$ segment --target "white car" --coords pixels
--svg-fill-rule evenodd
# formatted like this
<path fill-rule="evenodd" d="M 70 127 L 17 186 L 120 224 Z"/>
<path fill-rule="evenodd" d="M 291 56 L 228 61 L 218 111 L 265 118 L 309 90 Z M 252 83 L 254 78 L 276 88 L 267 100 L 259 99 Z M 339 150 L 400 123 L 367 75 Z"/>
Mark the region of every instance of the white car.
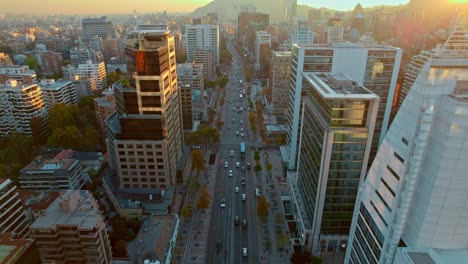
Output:
<path fill-rule="evenodd" d="M 241 195 L 242 201 L 245 201 L 246 199 L 246 194 L 244 193 L 242 194 Z"/>
<path fill-rule="evenodd" d="M 227 168 L 228 168 L 228 164 L 227 160 L 224 164 L 224 167 Z"/>
<path fill-rule="evenodd" d="M 244 131 L 242 126 L 240 130 L 241 130 L 242 133 Z"/>
<path fill-rule="evenodd" d="M 243 120 L 240 120 L 240 124 L 243 124 Z"/>
<path fill-rule="evenodd" d="M 236 131 L 236 136 L 239 136 L 239 131 Z"/>
<path fill-rule="evenodd" d="M 240 166 L 240 162 L 236 162 L 236 167 L 239 168 Z"/>
<path fill-rule="evenodd" d="M 231 170 L 229 170 L 229 176 L 232 177 L 233 175 L 233 171 Z"/>
<path fill-rule="evenodd" d="M 232 158 L 234 156 L 234 152 L 235 151 L 231 150 L 230 155 Z"/>
<path fill-rule="evenodd" d="M 243 131 L 240 135 L 242 138 L 244 135 Z"/>
<path fill-rule="evenodd" d="M 223 198 L 220 205 L 221 208 L 225 208 L 226 206 L 225 200 Z"/>
<path fill-rule="evenodd" d="M 247 250 L 248 249 L 244 247 L 243 249 L 242 247 L 242 255 L 243 257 L 247 257 L 248 255 Z"/>
<path fill-rule="evenodd" d="M 239 193 L 239 187 L 237 185 L 235 188 L 235 192 L 238 193 Z"/>

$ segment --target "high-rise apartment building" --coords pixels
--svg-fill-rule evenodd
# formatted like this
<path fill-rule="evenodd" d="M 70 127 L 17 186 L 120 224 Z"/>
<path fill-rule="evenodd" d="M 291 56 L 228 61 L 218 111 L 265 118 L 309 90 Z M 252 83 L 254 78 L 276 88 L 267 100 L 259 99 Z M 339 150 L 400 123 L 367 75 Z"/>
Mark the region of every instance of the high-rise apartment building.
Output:
<path fill-rule="evenodd" d="M 41 52 L 37 55 L 40 57 L 40 64 L 44 72 L 48 74 L 59 74 L 61 71 L 62 64 L 63 58 L 61 53 L 52 51 L 44 51 L 46 52 Z"/>
<path fill-rule="evenodd" d="M 97 98 L 95 98 L 94 101 L 96 116 L 97 124 L 100 129 L 102 134 L 104 135 L 106 134 L 105 119 L 107 119 L 111 114 L 115 112 L 116 108 L 114 93 L 113 87 L 109 87 L 111 88 L 104 90 L 102 94 L 104 96 Z"/>
<path fill-rule="evenodd" d="M 102 52 L 103 56 L 106 63 L 110 61 L 113 57 L 117 60 L 121 60 L 122 58 L 121 39 L 103 39 L 101 40 Z"/>
<path fill-rule="evenodd" d="M 287 139 L 289 150 L 282 151 L 285 160 L 289 161 L 289 169 L 294 170 L 296 166 L 299 149 L 298 144 L 301 121 L 302 104 L 301 95 L 307 92 L 302 86 L 302 72 L 340 72 L 362 85 L 380 97 L 380 101 L 379 108 L 369 162 L 373 160 L 379 144 L 383 139 L 388 127 L 399 69 L 402 53 L 401 49 L 380 45 L 365 45 L 357 43 L 342 43 L 344 44 L 326 45 L 293 45 L 292 52 L 292 62 L 288 116 L 289 128 Z"/>
<path fill-rule="evenodd" d="M 314 41 L 314 32 L 310 30 L 308 22 L 304 21 L 298 21 L 294 24 L 290 39 L 292 44 L 296 44 L 300 45 L 307 44 L 312 44 Z"/>
<path fill-rule="evenodd" d="M 45 134 L 47 131 L 47 111 L 45 103 L 44 103 L 41 90 L 37 84 L 20 85 L 14 80 L 9 80 L 4 85 L 0 85 L 0 137 L 5 137 L 12 133 L 23 133 L 31 136 L 33 132 L 30 124 L 32 119 L 35 117 L 39 117 L 44 121 L 41 133 Z"/>
<path fill-rule="evenodd" d="M 363 180 L 367 170 L 367 162 L 369 157 L 377 114 L 379 102 L 378 96 L 359 84 L 340 73 L 303 73 L 302 81 L 307 91 L 304 102 L 300 143 L 302 148 L 299 155 L 298 170 L 296 176 L 290 178 L 289 184 L 297 211 L 298 227 L 304 249 L 315 254 L 321 251 L 330 251 L 331 243 L 347 240 L 359 183 Z"/>
<path fill-rule="evenodd" d="M 96 36 L 100 37 L 104 39 L 109 38 L 115 38 L 115 31 L 111 22 L 106 19 L 108 18 L 104 16 L 100 18 L 86 18 L 82 20 L 83 32 L 83 39 L 88 40 L 86 39 L 91 39 Z"/>
<path fill-rule="evenodd" d="M 40 156 L 23 168 L 18 178 L 21 189 L 27 189 L 39 191 L 55 191 L 78 190 L 82 188 L 85 183 L 81 162 L 75 159 L 44 159 Z"/>
<path fill-rule="evenodd" d="M 404 78 L 403 83 L 400 90 L 398 104 L 400 108 L 402 104 L 413 84 L 426 62 L 434 55 L 434 51 L 423 50 L 420 54 L 414 55 L 409 63 L 405 66 L 405 74 Z"/>
<path fill-rule="evenodd" d="M 272 54 L 272 59 L 270 65 L 270 87 L 272 91 L 272 100 L 273 114 L 286 117 L 288 106 L 289 101 L 284 98 L 289 98 L 290 75 L 291 67 L 291 51 L 285 51 L 281 52 L 279 51 L 273 51 Z"/>
<path fill-rule="evenodd" d="M 0 53 L 0 66 L 4 66 L 13 65 L 13 63 L 9 55 L 4 53 Z"/>
<path fill-rule="evenodd" d="M 420 71 L 393 122 L 359 191 L 354 213 L 345 263 L 407 263 L 412 264 L 421 263 L 418 259 L 424 258 L 424 263 L 463 263 L 467 259 L 468 231 L 466 227 L 468 183 L 466 179 L 468 145 L 466 137 L 468 130 L 467 124 L 468 120 L 468 41 L 466 37 L 468 30 L 465 19 L 464 24 L 456 24 L 456 29 L 445 45 L 429 58 Z"/>
<path fill-rule="evenodd" d="M 91 77 L 85 77 L 79 78 L 81 77 L 77 75 L 73 78 L 73 82 L 75 86 L 75 90 L 77 95 L 78 100 L 85 96 L 92 95 L 96 94 L 97 90 L 96 84 L 93 78 Z"/>
<path fill-rule="evenodd" d="M 73 82 L 68 80 L 62 79 L 57 80 L 51 79 L 45 79 L 40 81 L 39 85 L 42 91 L 43 99 L 45 103 L 48 110 L 50 110 L 54 105 L 58 103 L 62 103 L 67 105 L 74 104 L 78 103 L 78 99 L 76 93 L 75 86 Z"/>
<path fill-rule="evenodd" d="M 373 34 L 373 37 L 378 41 L 384 41 L 392 37 L 393 37 L 394 24 L 395 22 L 396 16 L 394 13 L 382 12 L 376 12 L 371 15 L 370 30 Z"/>
<path fill-rule="evenodd" d="M 28 226 L 29 224 L 25 215 L 21 200 L 19 196 L 14 183 L 9 179 L 0 178 L 0 208 L 2 208 L 1 213 L 2 217 L 0 219 L 0 233 L 12 233 L 18 237 L 23 238 L 27 236 L 29 231 Z"/>
<path fill-rule="evenodd" d="M 30 237 L 35 239 L 41 259 L 43 263 L 103 263 L 107 264 L 111 263 L 112 253 L 110 242 L 105 223 L 104 218 L 99 212 L 99 207 L 97 202 L 89 191 L 83 191 L 69 190 L 58 198 L 46 209 L 45 214 L 39 216 L 36 220 L 30 227 L 31 232 Z"/>
<path fill-rule="evenodd" d="M 90 48 L 86 46 L 79 46 L 81 47 L 76 47 L 72 49 L 70 49 L 70 61 L 72 66 L 78 67 L 79 64 L 85 64 L 89 61 L 93 61 L 91 62 L 96 63 L 104 62 L 105 58 L 103 53 L 99 50 L 95 50 Z"/>
<path fill-rule="evenodd" d="M 7 80 L 16 80 L 18 83 L 23 84 L 33 84 L 38 82 L 37 79 L 36 73 L 34 70 L 30 70 L 28 66 L 14 65 L 9 65 L 5 66 L 0 66 L 0 84 L 4 84 Z"/>
<path fill-rule="evenodd" d="M 337 18 L 332 18 L 328 23 L 328 25 L 326 29 L 327 38 L 327 42 L 328 44 L 332 44 L 343 43 L 344 29 L 344 25 L 342 20 Z"/>
<path fill-rule="evenodd" d="M 262 47 L 269 48 L 271 48 L 271 34 L 265 31 L 258 31 L 256 32 L 255 51 L 255 60 L 256 62 L 255 67 L 258 71 L 259 68 L 260 70 L 262 57 L 261 55 Z"/>
<path fill-rule="evenodd" d="M 185 130 L 192 130 L 193 128 L 193 114 L 192 93 L 192 89 L 190 85 L 179 85 L 179 92 L 181 99 L 181 108 L 182 112 L 183 128 Z"/>
<path fill-rule="evenodd" d="M 128 72 L 127 83 L 123 82 L 114 84 L 114 93 L 117 111 L 106 120 L 107 134 L 107 143 L 109 154 L 110 167 L 119 183 L 120 188 L 157 188 L 164 189 L 170 187 L 175 181 L 178 161 L 182 153 L 183 140 L 182 117 L 178 88 L 176 68 L 174 39 L 168 30 L 145 26 L 144 28 L 140 27 L 128 34 L 125 51 Z"/>
<path fill-rule="evenodd" d="M 77 74 L 81 78 L 86 78 L 90 77 L 94 79 L 94 82 L 96 86 L 96 89 L 102 91 L 107 88 L 107 78 L 105 64 L 104 62 L 96 63 L 91 62 L 93 61 L 89 61 L 85 64 L 79 64 L 77 68 Z"/>
<path fill-rule="evenodd" d="M 200 90 L 204 89 L 203 70 L 203 65 L 199 63 L 185 63 L 181 64 L 177 64 L 177 74 L 178 82 L 179 86 L 188 85 L 190 85 L 192 89 L 199 90 Z"/>
<path fill-rule="evenodd" d="M 194 52 L 194 57 L 193 62 L 197 63 L 202 65 L 202 69 L 204 77 L 210 80 L 215 80 L 216 78 L 216 71 L 215 73 L 216 65 L 216 59 L 215 55 L 212 50 L 200 48 L 197 48 Z"/>
<path fill-rule="evenodd" d="M 186 30 L 185 34 L 186 38 L 187 62 L 193 62 L 195 59 L 195 50 L 200 49 L 212 50 L 216 64 L 220 62 L 220 52 L 219 39 L 220 41 L 219 32 L 219 25 L 205 24 L 201 24 L 199 25 L 185 25 Z"/>

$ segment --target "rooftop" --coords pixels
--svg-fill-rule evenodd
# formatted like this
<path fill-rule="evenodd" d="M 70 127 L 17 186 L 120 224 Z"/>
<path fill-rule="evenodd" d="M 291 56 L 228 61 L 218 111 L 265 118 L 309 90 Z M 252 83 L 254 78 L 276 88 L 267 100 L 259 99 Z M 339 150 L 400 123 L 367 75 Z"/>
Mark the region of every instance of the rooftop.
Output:
<path fill-rule="evenodd" d="M 9 233 L 0 233 L 0 263 L 17 263 L 18 259 L 25 253 L 28 248 L 32 245 L 33 241 L 32 239 L 13 239 L 13 234 Z"/>
<path fill-rule="evenodd" d="M 29 227 L 32 229 L 54 229 L 59 225 L 76 226 L 81 230 L 92 230 L 96 223 L 96 222 L 100 221 L 101 216 L 98 212 L 98 207 L 96 201 L 89 191 L 81 191 L 69 190 L 56 199 L 46 210 L 44 214 L 38 217 L 34 223 Z"/>
<path fill-rule="evenodd" d="M 74 165 L 77 160 L 75 159 L 42 159 L 41 155 L 34 160 L 22 169 L 22 171 L 46 170 L 67 170 Z"/>
<path fill-rule="evenodd" d="M 51 79 L 44 79 L 46 80 L 41 80 L 41 81 L 39 85 L 41 89 L 53 90 L 57 90 L 68 84 L 72 84 L 72 82 L 68 80 L 62 79 L 57 80 Z"/>
<path fill-rule="evenodd" d="M 318 91 L 323 97 L 330 98 L 353 99 L 374 99 L 379 97 L 373 93 L 369 90 L 363 86 L 354 81 L 345 75 L 341 73 L 318 73 L 305 72 L 303 75 L 306 81 Z"/>
<path fill-rule="evenodd" d="M 54 191 L 50 192 L 43 192 L 35 191 L 24 189 L 17 189 L 18 192 L 21 200 L 25 208 L 31 208 L 31 210 L 36 211 L 43 211 L 47 209 L 62 193 L 63 192 L 58 192 Z"/>

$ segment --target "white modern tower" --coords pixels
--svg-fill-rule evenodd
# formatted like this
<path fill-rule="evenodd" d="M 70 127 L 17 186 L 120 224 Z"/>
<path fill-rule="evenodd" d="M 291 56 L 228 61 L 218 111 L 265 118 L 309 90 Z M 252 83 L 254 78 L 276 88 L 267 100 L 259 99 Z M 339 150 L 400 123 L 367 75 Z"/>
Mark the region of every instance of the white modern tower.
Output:
<path fill-rule="evenodd" d="M 216 63 L 219 63 L 220 59 L 220 48 L 219 43 L 220 39 L 219 34 L 219 25 L 203 24 L 197 25 L 186 25 L 186 33 L 185 35 L 186 39 L 187 61 L 192 62 L 195 56 L 195 51 L 198 49 L 205 49 L 210 50 L 214 53 Z"/>
<path fill-rule="evenodd" d="M 381 146 L 367 176 L 359 191 L 353 217 L 345 263 L 401 263 L 405 264 L 426 263 L 467 263 L 468 250 L 468 123 L 468 26 L 466 16 L 460 19 L 446 44 L 435 53 L 423 66 L 393 122 Z M 420 262 L 421 258 L 427 261 Z"/>

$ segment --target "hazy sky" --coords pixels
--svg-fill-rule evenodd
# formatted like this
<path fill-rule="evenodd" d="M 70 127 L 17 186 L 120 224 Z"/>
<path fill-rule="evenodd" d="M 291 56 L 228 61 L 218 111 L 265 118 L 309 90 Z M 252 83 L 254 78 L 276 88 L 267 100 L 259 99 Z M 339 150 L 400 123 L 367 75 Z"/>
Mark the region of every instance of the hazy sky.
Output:
<path fill-rule="evenodd" d="M 93 14 L 130 13 L 135 8 L 138 13 L 150 12 L 154 12 L 166 10 L 169 12 L 190 12 L 199 7 L 213 1 L 211 0 L 47 0 L 43 1 L 39 0 L 0 0 L 1 9 L 0 12 L 39 14 Z M 298 4 L 305 4 L 315 7 L 326 7 L 338 10 L 351 10 L 358 2 L 364 7 L 386 4 L 394 5 L 407 3 L 410 0 L 315 0 L 298 0 Z M 270 0 L 273 2 L 278 0 Z"/>

